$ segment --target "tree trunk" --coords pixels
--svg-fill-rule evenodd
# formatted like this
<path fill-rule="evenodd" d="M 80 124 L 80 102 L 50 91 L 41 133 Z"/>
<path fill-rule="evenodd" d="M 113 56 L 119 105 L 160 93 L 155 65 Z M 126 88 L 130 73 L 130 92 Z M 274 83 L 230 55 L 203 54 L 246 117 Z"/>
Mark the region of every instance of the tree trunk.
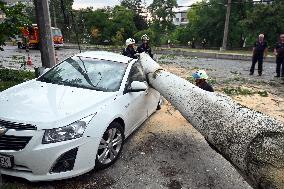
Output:
<path fill-rule="evenodd" d="M 232 163 L 247 181 L 255 188 L 284 188 L 284 181 L 283 177 L 284 169 L 284 126 L 282 122 L 256 111 L 249 109 L 238 104 L 229 97 L 221 94 L 208 92 L 199 88 L 187 81 L 175 75 L 165 71 L 151 58 L 146 53 L 140 55 L 141 62 L 145 73 L 151 86 L 161 93 L 192 125 L 196 129 L 200 132 L 214 149 L 220 153 L 225 158 Z"/>
<path fill-rule="evenodd" d="M 228 0 L 227 9 L 225 23 L 224 31 L 223 40 L 222 46 L 221 50 L 226 50 L 227 48 L 227 43 L 229 28 L 230 15 L 231 11 L 231 0 Z"/>

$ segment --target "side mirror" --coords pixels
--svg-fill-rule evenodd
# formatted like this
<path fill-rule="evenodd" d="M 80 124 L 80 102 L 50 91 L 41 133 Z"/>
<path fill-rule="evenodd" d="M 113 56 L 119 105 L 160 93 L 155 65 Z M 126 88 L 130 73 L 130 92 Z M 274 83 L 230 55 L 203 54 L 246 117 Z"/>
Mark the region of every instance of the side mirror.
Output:
<path fill-rule="evenodd" d="M 127 90 L 127 92 L 137 92 L 144 91 L 149 87 L 143 82 L 137 81 L 133 81 L 130 86 Z"/>

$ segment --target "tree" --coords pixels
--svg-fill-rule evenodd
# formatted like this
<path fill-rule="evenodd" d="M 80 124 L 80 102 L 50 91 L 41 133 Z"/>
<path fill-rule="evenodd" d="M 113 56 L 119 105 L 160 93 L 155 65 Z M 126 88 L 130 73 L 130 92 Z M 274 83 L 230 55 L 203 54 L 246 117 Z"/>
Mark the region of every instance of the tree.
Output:
<path fill-rule="evenodd" d="M 116 35 L 112 37 L 112 40 L 113 44 L 118 45 L 123 45 L 124 44 L 124 40 L 123 36 L 124 30 L 122 27 L 120 30 L 116 32 Z"/>
<path fill-rule="evenodd" d="M 111 14 L 108 10 L 104 9 L 98 9 L 94 11 L 93 12 L 92 8 L 86 8 L 88 9 L 81 10 L 77 12 L 76 17 L 76 22 L 78 23 L 79 31 L 79 32 L 83 38 L 87 39 L 87 42 L 100 44 L 104 42 L 103 41 L 107 40 L 111 40 L 112 30 L 112 22 L 110 18 L 110 14 Z"/>
<path fill-rule="evenodd" d="M 52 19 L 51 19 L 53 22 L 53 27 L 54 25 L 54 21 L 55 19 L 57 23 L 57 27 L 58 27 L 61 29 L 64 36 L 65 40 L 69 41 L 72 40 L 70 36 L 75 32 L 73 27 L 72 14 L 72 7 L 74 0 L 50 0 L 50 10 Z M 56 14 L 56 18 L 53 17 L 55 16 Z M 55 11 L 55 15 L 54 14 Z"/>
<path fill-rule="evenodd" d="M 16 34 L 19 34 L 20 31 L 19 28 L 25 25 L 30 24 L 30 22 L 28 18 L 24 13 L 23 15 L 23 11 L 25 7 L 23 4 L 19 3 L 16 4 L 12 6 L 7 6 L 4 2 L 0 1 L 0 12 L 2 12 L 4 13 L 6 17 L 2 23 L 0 23 L 0 49 L 1 50 L 3 51 L 3 48 L 1 46 L 3 46 L 5 45 L 5 41 L 11 37 L 15 37 Z"/>
<path fill-rule="evenodd" d="M 134 15 L 134 18 L 133 18 L 135 25 L 138 31 L 139 30 L 143 30 L 148 28 L 148 26 L 147 22 L 145 18 L 145 16 L 143 16 L 144 11 L 145 7 L 142 4 L 142 0 L 122 0 L 120 5 L 128 9 L 133 11 Z"/>
<path fill-rule="evenodd" d="M 124 43 L 127 38 L 133 37 L 137 30 L 134 21 L 134 15 L 133 11 L 126 8 L 122 6 L 116 6 L 113 8 L 109 9 L 99 9 L 93 10 L 92 7 L 86 9 L 82 9 L 74 12 L 75 16 L 75 21 L 79 32 L 80 38 L 84 41 L 92 43 L 99 44 L 111 43 L 120 45 Z"/>
<path fill-rule="evenodd" d="M 284 24 L 283 20 L 284 16 L 284 6 L 283 1 L 279 0 L 277 0 L 267 5 L 265 4 L 257 4 L 252 11 L 248 12 L 248 16 L 242 22 L 242 23 L 244 27 L 248 32 L 248 42 L 252 44 L 256 39 L 258 34 L 263 33 L 265 34 L 266 40 L 268 40 L 269 44 L 273 45 L 278 39 L 280 33 L 281 34 L 284 30 Z"/>
<path fill-rule="evenodd" d="M 210 7 L 209 4 L 205 1 L 204 1 L 197 3 L 192 7 L 188 13 L 188 17 L 189 23 L 188 27 L 190 27 L 191 33 L 192 34 L 191 38 L 193 39 L 194 38 L 197 42 L 203 41 L 201 40 L 206 39 L 209 44 L 213 46 L 220 46 L 220 45 L 222 41 L 222 35 L 224 27 L 225 10 L 225 6 L 219 5 L 220 1 L 216 0 L 214 2 L 210 1 Z"/>
<path fill-rule="evenodd" d="M 204 1 L 197 3 L 189 10 L 188 14 L 188 18 L 189 22 L 188 27 L 190 28 L 190 32 L 193 38 L 200 42 L 205 38 L 209 46 L 220 47 L 222 43 L 222 39 L 223 35 L 224 27 L 226 8 L 227 0 L 210 0 L 208 1 Z M 247 34 L 242 20 L 248 17 L 248 13 L 252 10 L 253 6 L 252 0 L 248 1 L 243 0 L 233 1 L 232 6 L 230 21 L 228 39 L 228 47 L 242 47 L 243 41 Z"/>
<path fill-rule="evenodd" d="M 134 12 L 139 14 L 143 12 L 143 9 L 142 0 L 122 0 L 120 4 L 120 5 L 133 11 L 134 11 Z"/>
<path fill-rule="evenodd" d="M 111 15 L 112 21 L 112 33 L 117 33 L 117 31 L 125 31 L 121 34 L 123 35 L 123 39 L 126 40 L 126 39 L 131 37 L 132 38 L 135 33 L 136 33 L 137 29 L 134 23 L 134 15 L 132 11 L 121 6 L 115 6 L 112 11 Z"/>
<path fill-rule="evenodd" d="M 177 1 L 175 0 L 153 0 L 153 3 L 148 7 L 152 15 L 153 19 L 153 28 L 158 32 L 168 32 L 172 30 L 173 30 L 174 26 L 173 27 L 172 21 L 175 15 L 173 11 L 173 8 L 177 7 Z"/>

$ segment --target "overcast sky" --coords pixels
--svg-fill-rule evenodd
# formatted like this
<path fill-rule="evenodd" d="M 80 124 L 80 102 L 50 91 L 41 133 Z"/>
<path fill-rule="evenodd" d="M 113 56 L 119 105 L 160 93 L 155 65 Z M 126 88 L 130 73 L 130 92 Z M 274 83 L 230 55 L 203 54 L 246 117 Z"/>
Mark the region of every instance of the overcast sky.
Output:
<path fill-rule="evenodd" d="M 113 6 L 118 4 L 121 2 L 118 0 L 74 0 L 73 8 L 76 9 L 90 7 L 98 8 L 102 8 L 108 6 Z M 185 6 L 190 5 L 199 0 L 177 0 L 179 6 Z M 145 0 L 148 6 L 154 0 Z"/>

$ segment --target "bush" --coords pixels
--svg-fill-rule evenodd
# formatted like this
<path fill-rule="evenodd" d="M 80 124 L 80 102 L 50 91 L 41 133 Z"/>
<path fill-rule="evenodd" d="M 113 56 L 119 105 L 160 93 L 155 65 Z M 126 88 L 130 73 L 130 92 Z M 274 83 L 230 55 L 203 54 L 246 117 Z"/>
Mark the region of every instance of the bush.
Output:
<path fill-rule="evenodd" d="M 2 91 L 13 86 L 18 84 L 35 78 L 35 76 L 34 72 L 27 71 L 23 71 L 7 69 L 0 69 L 0 91 Z"/>

